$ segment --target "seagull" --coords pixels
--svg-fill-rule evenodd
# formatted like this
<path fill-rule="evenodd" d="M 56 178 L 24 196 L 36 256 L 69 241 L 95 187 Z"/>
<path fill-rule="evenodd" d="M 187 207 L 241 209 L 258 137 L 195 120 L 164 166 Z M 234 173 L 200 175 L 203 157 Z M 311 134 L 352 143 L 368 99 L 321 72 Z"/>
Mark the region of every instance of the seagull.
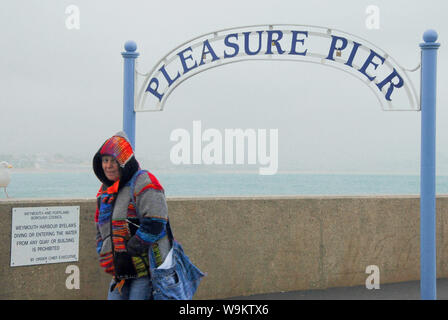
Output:
<path fill-rule="evenodd" d="M 5 161 L 1 161 L 3 162 L 0 162 L 0 187 L 3 187 L 7 198 L 9 198 L 9 196 L 6 190 L 6 188 L 9 184 L 11 179 L 10 176 L 10 175 L 7 169 L 12 168 L 12 165 Z"/>

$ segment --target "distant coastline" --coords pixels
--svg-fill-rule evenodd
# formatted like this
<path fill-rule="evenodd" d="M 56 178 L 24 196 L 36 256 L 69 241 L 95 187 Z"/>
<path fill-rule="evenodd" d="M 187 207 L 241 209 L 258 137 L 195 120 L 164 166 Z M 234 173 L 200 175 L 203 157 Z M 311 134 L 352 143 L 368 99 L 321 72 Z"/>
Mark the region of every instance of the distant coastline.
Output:
<path fill-rule="evenodd" d="M 64 172 L 87 172 L 91 171 L 93 172 L 91 168 L 10 168 L 10 173 L 43 173 Z"/>
<path fill-rule="evenodd" d="M 405 176 L 417 176 L 420 174 L 413 172 L 369 172 L 325 171 L 293 170 L 279 170 L 276 175 L 289 174 L 318 175 L 382 175 Z M 258 169 L 249 170 L 239 169 L 229 169 L 225 170 L 221 169 L 206 169 L 208 170 L 191 169 L 191 170 L 182 168 L 181 170 L 149 168 L 148 170 L 162 174 L 251 174 L 258 175 Z M 66 167 L 62 168 L 14 168 L 10 169 L 10 173 L 31 173 L 29 174 L 38 173 L 66 173 L 70 172 L 74 173 L 78 172 L 82 173 L 89 172 L 93 172 L 92 168 L 88 167 Z M 438 176 L 448 176 L 445 174 L 438 174 Z"/>

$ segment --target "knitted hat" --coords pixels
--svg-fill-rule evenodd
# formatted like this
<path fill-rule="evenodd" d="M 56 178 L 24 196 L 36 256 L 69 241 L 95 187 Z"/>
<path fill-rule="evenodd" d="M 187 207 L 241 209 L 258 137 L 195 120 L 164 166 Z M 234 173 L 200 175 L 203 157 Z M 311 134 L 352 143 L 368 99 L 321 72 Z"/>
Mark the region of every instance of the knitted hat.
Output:
<path fill-rule="evenodd" d="M 111 186 L 114 182 L 108 179 L 105 175 L 102 167 L 101 158 L 106 155 L 113 156 L 117 161 L 120 167 L 121 178 L 120 179 L 120 186 L 122 186 L 128 182 L 135 172 L 139 171 L 139 165 L 136 159 L 131 145 L 125 133 L 121 131 L 105 141 L 93 158 L 93 169 L 98 179 L 107 186 Z"/>

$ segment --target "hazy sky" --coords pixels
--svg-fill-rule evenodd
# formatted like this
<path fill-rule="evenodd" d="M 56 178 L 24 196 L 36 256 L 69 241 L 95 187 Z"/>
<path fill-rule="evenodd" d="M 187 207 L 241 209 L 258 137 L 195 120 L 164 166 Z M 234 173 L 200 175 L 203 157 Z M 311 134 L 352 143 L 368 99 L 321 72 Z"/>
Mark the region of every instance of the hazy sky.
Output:
<path fill-rule="evenodd" d="M 316 25 L 339 29 L 366 39 L 387 52 L 406 68 L 418 66 L 423 32 L 430 28 L 438 30 L 441 46 L 438 53 L 437 146 L 437 164 L 439 173 L 448 174 L 448 97 L 447 86 L 448 40 L 447 1 L 299 1 L 295 0 L 213 1 L 119 1 L 5 0 L 0 11 L 0 34 L 3 45 L 0 54 L 1 82 L 0 109 L 0 153 L 61 153 L 88 157 L 93 155 L 104 140 L 122 128 L 123 46 L 128 39 L 136 41 L 139 53 L 138 66 L 140 72 L 148 72 L 161 57 L 180 44 L 202 34 L 220 29 L 256 24 L 282 23 Z M 175 143 L 168 139 L 173 129 L 184 128 L 191 132 L 193 120 L 201 120 L 203 128 L 279 129 L 279 171 L 288 169 L 323 172 L 331 171 L 419 173 L 420 153 L 420 112 L 383 112 L 374 94 L 361 82 L 341 71 L 313 64 L 278 62 L 249 62 L 233 64 L 207 71 L 184 82 L 170 95 L 163 112 L 137 113 L 136 149 L 138 157 L 147 158 L 155 157 L 169 159 L 169 151 Z M 365 26 L 368 5 L 376 5 L 380 10 L 380 28 L 374 31 Z M 68 30 L 65 23 L 68 16 L 65 11 L 69 5 L 77 5 L 80 13 L 80 29 Z"/>

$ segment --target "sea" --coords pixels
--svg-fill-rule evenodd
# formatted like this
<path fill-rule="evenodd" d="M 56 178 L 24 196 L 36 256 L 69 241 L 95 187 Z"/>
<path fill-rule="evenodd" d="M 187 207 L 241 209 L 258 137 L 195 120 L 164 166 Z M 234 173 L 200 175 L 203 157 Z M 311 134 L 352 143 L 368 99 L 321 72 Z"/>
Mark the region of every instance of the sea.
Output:
<path fill-rule="evenodd" d="M 327 174 L 305 173 L 278 173 L 274 175 L 260 175 L 256 173 L 193 173 L 153 172 L 163 186 L 167 197 L 198 197 L 221 196 L 251 196 L 304 195 L 418 195 L 420 191 L 420 177 L 416 175 L 382 174 Z M 11 172 L 11 181 L 7 189 L 10 198 L 94 198 L 100 186 L 99 181 L 91 170 L 74 172 L 66 171 L 45 171 Z M 448 176 L 436 176 L 436 194 L 448 194 Z M 1 187 L 0 192 L 0 199 L 7 198 Z"/>

